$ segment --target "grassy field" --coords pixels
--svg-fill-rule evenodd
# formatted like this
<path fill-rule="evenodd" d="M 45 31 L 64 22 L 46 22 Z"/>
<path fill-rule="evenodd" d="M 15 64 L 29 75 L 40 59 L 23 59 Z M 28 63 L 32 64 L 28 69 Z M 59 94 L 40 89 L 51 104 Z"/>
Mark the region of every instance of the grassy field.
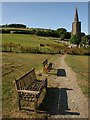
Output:
<path fill-rule="evenodd" d="M 89 85 L 88 87 L 88 74 L 90 71 L 90 69 L 88 65 L 89 65 L 88 60 L 90 59 L 89 56 L 81 56 L 71 55 L 67 55 L 66 59 L 65 59 L 67 63 L 73 70 L 77 75 L 77 79 L 78 83 L 80 86 L 82 90 L 85 95 L 88 95 L 88 93 L 90 93 L 90 88 L 88 90 Z M 89 95 L 90 96 L 90 94 Z"/>
<path fill-rule="evenodd" d="M 11 43 L 19 44 L 26 47 L 26 46 L 30 47 L 29 46 L 33 47 L 32 46 L 38 47 L 40 45 L 38 44 L 43 44 L 48 45 L 46 44 L 56 45 L 63 46 L 63 44 L 60 44 L 59 42 L 59 44 L 51 39 L 52 38 L 46 39 L 46 37 L 42 37 L 34 35 L 30 35 L 20 34 L 2 34 L 2 42 L 4 43 L 8 43 L 13 42 Z"/>
<path fill-rule="evenodd" d="M 47 57 L 50 62 L 51 62 L 55 61 L 57 57 L 57 55 L 53 55 L 39 54 L 33 54 L 11 53 L 3 53 L 2 56 L 2 62 L 3 60 L 2 69 L 2 106 L 3 110 L 2 108 L 3 117 L 9 118 L 10 117 L 16 118 L 21 117 L 21 118 L 24 117 L 24 118 L 28 116 L 30 117 L 31 115 L 34 116 L 36 115 L 34 114 L 33 114 L 29 112 L 29 113 L 24 111 L 23 113 L 23 111 L 19 111 L 18 109 L 17 100 L 17 96 L 14 83 L 13 84 L 14 79 L 19 77 L 26 73 L 27 72 L 33 67 L 36 69 L 36 73 L 41 72 L 42 70 L 42 63 Z M 39 115 L 42 116 L 42 114 Z"/>
<path fill-rule="evenodd" d="M 8 51 L 17 52 L 32 53 L 40 53 L 51 54 L 60 53 L 60 52 L 63 46 L 64 49 L 65 47 L 66 46 L 62 43 L 59 43 L 53 40 L 54 39 L 50 37 L 46 38 L 48 37 L 43 37 L 35 35 L 25 34 L 2 34 L 2 44 L 3 48 L 2 46 L 2 51 L 6 51 L 4 52 Z M 41 43 L 43 46 L 40 46 Z"/>
<path fill-rule="evenodd" d="M 38 54 L 22 53 L 6 52 L 8 53 L 4 52 L 2 54 L 2 92 L 2 98 L 3 96 L 2 102 L 3 106 L 2 104 L 3 112 L 2 110 L 3 116 L 3 117 L 10 118 L 21 118 L 25 117 L 27 118 L 31 116 L 42 116 L 42 114 L 34 114 L 28 111 L 20 111 L 18 110 L 17 97 L 14 82 L 13 84 L 14 79 L 19 77 L 26 73 L 27 72 L 32 68 L 35 68 L 36 72 L 37 73 L 42 71 L 42 63 L 47 57 L 50 62 L 54 62 L 57 58 L 58 55 L 42 54 Z M 28 47 L 40 47 L 40 44 L 44 44 L 46 46 L 41 48 L 43 49 L 41 50 L 45 50 L 45 48 L 48 50 L 47 48 L 51 48 L 54 52 L 55 48 L 56 47 L 60 47 L 65 45 L 56 42 L 51 38 L 42 37 L 34 35 L 16 34 L 3 34 L 2 37 L 2 43 L 9 43 L 20 44 L 21 46 Z M 83 93 L 87 95 L 88 91 L 88 76 L 87 76 L 90 70 L 88 68 L 88 57 L 86 56 L 77 56 L 71 55 L 73 56 L 67 55 L 66 60 L 66 61 L 71 68 L 77 73 L 78 77 L 78 82 L 83 91 Z"/>
<path fill-rule="evenodd" d="M 18 108 L 17 100 L 17 96 L 14 83 L 13 84 L 14 79 L 19 77 L 26 73 L 27 72 L 33 67 L 36 69 L 37 76 L 38 78 L 38 73 L 41 73 L 42 71 L 42 61 L 47 58 L 50 62 L 54 62 L 58 56 L 59 55 L 55 55 L 39 54 L 33 54 L 11 53 L 3 53 L 2 58 L 3 62 L 2 67 L 3 72 L 2 73 L 2 99 L 2 108 L 3 117 L 10 118 L 18 118 L 38 117 L 42 117 L 45 115 L 40 113 L 36 114 L 35 114 L 31 112 L 22 110 L 23 111 L 19 111 Z M 86 56 L 81 56 L 67 55 L 66 59 L 65 59 L 68 64 L 77 74 L 77 80 L 79 84 L 82 89 L 83 92 L 86 96 L 88 93 L 88 74 L 90 70 L 88 68 L 88 57 Z"/>
<path fill-rule="evenodd" d="M 35 68 L 36 72 L 36 73 L 40 71 L 41 73 L 42 69 L 42 63 L 47 57 L 50 62 L 56 61 L 57 55 L 43 54 L 39 54 L 21 53 L 7 52 L 3 52 L 2 57 L 3 64 L 2 65 L 2 109 L 3 117 L 7 118 L 11 117 L 14 118 L 26 117 L 26 118 L 31 116 L 35 116 L 35 114 L 25 112 L 21 111 L 18 110 L 17 97 L 17 96 L 14 83 L 13 82 L 15 78 L 17 78 L 16 79 L 24 74 L 29 71 L 32 67 Z M 20 44 L 21 46 L 28 47 L 40 47 L 40 44 L 44 44 L 45 46 L 46 47 L 42 47 L 42 51 L 48 50 L 48 48 L 52 49 L 54 52 L 54 47 L 57 46 L 62 46 L 64 45 L 56 42 L 51 38 L 42 37 L 34 35 L 16 34 L 2 34 L 2 42 L 3 44 L 8 43 Z M 42 115 L 41 113 L 40 116 Z"/>
<path fill-rule="evenodd" d="M 8 28 L 0 28 L 0 30 L 4 29 L 2 30 L 8 30 L 13 31 L 11 30 L 16 31 L 17 31 L 20 30 L 18 31 L 23 30 L 28 30 L 26 31 L 31 30 L 32 30 L 32 28 L 28 29 L 30 28 L 16 28 L 12 27 L 14 28 L 10 27 L 6 27 Z"/>

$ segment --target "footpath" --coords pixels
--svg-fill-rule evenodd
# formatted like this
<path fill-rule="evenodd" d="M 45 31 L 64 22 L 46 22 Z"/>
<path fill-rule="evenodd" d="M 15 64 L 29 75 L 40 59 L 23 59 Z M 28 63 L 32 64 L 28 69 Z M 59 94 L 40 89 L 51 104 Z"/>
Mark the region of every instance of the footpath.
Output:
<path fill-rule="evenodd" d="M 48 116 L 49 114 L 48 118 L 88 118 L 88 100 L 82 92 L 77 82 L 77 78 L 75 73 L 72 70 L 65 62 L 65 56 L 67 55 L 63 55 L 59 57 L 56 61 L 54 65 L 54 67 L 57 71 L 57 75 L 48 75 L 48 86 L 50 86 L 50 89 L 47 91 L 50 92 L 50 97 L 52 98 L 49 98 L 48 105 Z"/>

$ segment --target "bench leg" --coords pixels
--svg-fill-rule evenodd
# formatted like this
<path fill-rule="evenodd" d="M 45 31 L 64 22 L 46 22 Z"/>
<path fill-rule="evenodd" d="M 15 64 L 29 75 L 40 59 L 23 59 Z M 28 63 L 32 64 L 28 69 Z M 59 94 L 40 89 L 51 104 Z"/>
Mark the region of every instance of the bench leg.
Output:
<path fill-rule="evenodd" d="M 46 92 L 47 90 L 47 78 L 46 81 L 46 87 L 45 85 L 46 88 Z"/>
<path fill-rule="evenodd" d="M 18 100 L 19 110 L 21 110 L 21 105 L 20 101 L 21 101 L 18 97 Z"/>
<path fill-rule="evenodd" d="M 35 97 L 34 106 L 34 112 L 37 113 L 37 97 Z"/>

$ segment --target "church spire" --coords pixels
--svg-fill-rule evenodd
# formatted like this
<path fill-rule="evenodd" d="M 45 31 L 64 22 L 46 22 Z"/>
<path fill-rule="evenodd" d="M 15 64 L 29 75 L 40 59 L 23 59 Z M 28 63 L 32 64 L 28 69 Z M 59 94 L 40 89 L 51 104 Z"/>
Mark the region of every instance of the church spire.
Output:
<path fill-rule="evenodd" d="M 74 21 L 79 22 L 78 15 L 78 11 L 76 6 L 76 9 Z"/>
<path fill-rule="evenodd" d="M 81 36 L 81 22 L 79 20 L 78 15 L 78 11 L 76 6 L 75 16 L 74 21 L 72 24 L 72 34 L 74 35 Z"/>

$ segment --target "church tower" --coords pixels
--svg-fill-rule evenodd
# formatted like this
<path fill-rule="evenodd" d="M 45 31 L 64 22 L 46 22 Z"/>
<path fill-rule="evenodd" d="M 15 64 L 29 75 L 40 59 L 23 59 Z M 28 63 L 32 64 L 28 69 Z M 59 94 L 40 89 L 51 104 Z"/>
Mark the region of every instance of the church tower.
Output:
<path fill-rule="evenodd" d="M 81 32 L 81 22 L 79 20 L 78 15 L 78 11 L 76 6 L 75 16 L 74 21 L 72 24 L 72 34 L 75 35 L 79 36 L 80 38 Z"/>

